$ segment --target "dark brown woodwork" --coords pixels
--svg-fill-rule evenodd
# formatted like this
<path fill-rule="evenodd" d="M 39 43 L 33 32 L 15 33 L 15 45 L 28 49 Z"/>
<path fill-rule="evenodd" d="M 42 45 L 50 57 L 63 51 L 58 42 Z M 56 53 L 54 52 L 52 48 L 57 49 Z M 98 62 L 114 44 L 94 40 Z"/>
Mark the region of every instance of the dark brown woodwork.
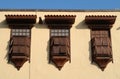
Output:
<path fill-rule="evenodd" d="M 36 21 L 37 16 L 35 15 L 5 15 L 7 23 L 10 24 L 34 24 Z"/>
<path fill-rule="evenodd" d="M 18 36 L 20 37 L 15 36 L 11 38 L 10 45 L 10 49 L 11 55 L 21 55 L 19 54 L 29 57 L 30 55 L 30 38 L 29 37 L 25 37 L 21 36 L 22 37 Z"/>
<path fill-rule="evenodd" d="M 51 60 L 60 71 L 61 69 L 67 61 L 71 61 L 70 46 L 70 33 L 69 33 L 71 26 L 72 28 L 72 23 L 73 25 L 75 21 L 75 17 L 77 16 L 73 15 L 45 15 L 45 22 L 48 26 L 48 27 L 51 31 L 50 31 L 53 35 L 49 34 L 51 35 L 50 38 L 50 51 L 49 62 L 51 62 Z M 65 29 L 69 31 L 67 32 L 66 32 L 68 35 L 64 36 L 61 35 L 60 37 L 59 33 L 61 34 L 65 34 L 65 33 L 65 32 L 52 32 L 52 28 L 53 29 L 62 29 L 66 30 Z M 55 33 L 56 35 L 55 37 L 54 35 Z"/>
<path fill-rule="evenodd" d="M 90 15 L 85 17 L 85 22 L 88 24 L 99 24 L 97 25 L 101 24 L 100 25 L 104 24 L 108 24 L 109 25 L 114 24 L 116 17 L 117 16 L 111 15 L 113 16 L 109 15 Z M 106 26 L 105 25 L 105 27 L 106 27 Z"/>
<path fill-rule="evenodd" d="M 31 24 L 9 24 L 9 28 L 14 29 L 27 29 L 25 28 L 30 29 L 35 25 Z"/>
<path fill-rule="evenodd" d="M 109 15 L 104 16 L 106 15 L 88 15 L 90 16 L 86 16 L 85 19 L 85 23 L 89 25 L 87 26 L 91 29 L 109 29 L 113 26 L 111 25 L 114 24 L 116 17 L 116 16 L 111 15 L 113 16 Z"/>
<path fill-rule="evenodd" d="M 60 70 L 67 61 L 70 61 L 70 42 L 68 37 L 52 37 L 50 41 L 50 62 L 52 60 L 55 64 L 58 69 Z"/>
<path fill-rule="evenodd" d="M 61 70 L 61 69 L 68 60 L 70 60 L 68 57 L 64 56 L 52 56 L 51 61 L 52 59 L 52 61 L 59 70 Z"/>
<path fill-rule="evenodd" d="M 31 31 L 30 31 L 33 26 L 33 25 L 36 21 L 36 17 L 38 16 L 34 15 L 5 15 L 7 23 L 8 23 L 9 27 L 11 30 L 11 36 L 10 40 L 9 49 L 9 59 L 8 61 L 13 63 L 18 70 L 22 67 L 25 62 L 29 60 L 30 62 L 30 46 L 31 38 L 30 34 L 31 36 Z M 14 29 L 18 29 L 17 30 L 23 29 L 24 30 L 28 29 L 29 32 L 21 32 L 17 32 L 17 31 L 12 34 L 13 32 L 12 30 Z M 29 33 L 28 35 L 24 35 L 22 34 L 25 33 L 24 34 Z M 23 35 L 17 35 L 17 34 L 21 34 Z"/>
<path fill-rule="evenodd" d="M 100 15 L 95 16 L 93 15 L 89 15 L 91 16 L 86 16 L 85 21 L 85 22 L 91 30 L 91 41 L 92 57 L 92 63 L 95 62 L 100 67 L 102 71 L 106 68 L 107 64 L 111 61 L 113 62 L 112 50 L 111 41 L 111 37 L 110 30 L 114 23 L 116 18 L 116 16 L 107 16 L 109 15 L 105 16 L 104 15 L 102 16 L 103 15 L 98 16 Z"/>
<path fill-rule="evenodd" d="M 17 70 L 21 70 L 20 69 L 27 60 L 30 60 L 25 56 L 12 56 L 10 60 L 15 66 L 17 69 Z"/>
<path fill-rule="evenodd" d="M 18 36 L 13 36 L 10 41 L 9 54 L 9 58 L 10 56 L 9 61 L 12 61 L 10 62 L 14 63 L 15 67 L 19 70 L 26 61 L 30 59 L 30 38 L 28 37 L 21 37 L 23 36 L 19 37 L 21 36 L 17 37 Z"/>
<path fill-rule="evenodd" d="M 74 25 L 75 19 L 76 16 L 74 15 L 45 15 L 45 22 L 48 26 L 50 29 L 56 28 L 57 30 L 57 28 L 61 29 L 59 28 L 63 29 L 67 28 L 66 29 L 68 28 L 69 30 L 72 26 L 73 23 Z"/>

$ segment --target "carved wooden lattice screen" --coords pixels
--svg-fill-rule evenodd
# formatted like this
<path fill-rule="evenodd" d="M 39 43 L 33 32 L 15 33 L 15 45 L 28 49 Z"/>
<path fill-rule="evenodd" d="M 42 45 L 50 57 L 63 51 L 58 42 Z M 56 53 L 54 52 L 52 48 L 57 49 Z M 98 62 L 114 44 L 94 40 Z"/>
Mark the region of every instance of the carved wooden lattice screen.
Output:
<path fill-rule="evenodd" d="M 49 62 L 53 61 L 52 62 L 56 65 L 56 67 L 60 70 L 67 61 L 71 61 L 70 48 L 70 29 L 72 26 L 73 23 L 74 25 L 75 17 L 77 16 L 73 15 L 46 15 L 45 18 L 45 22 L 48 26 L 50 30 L 50 45 L 49 49 L 50 47 L 49 52 Z"/>
<path fill-rule="evenodd" d="M 33 26 L 33 25 L 36 21 L 36 15 L 4 15 L 6 16 L 6 20 L 9 25 L 9 26 L 11 29 L 11 35 L 9 47 L 9 59 L 8 61 L 13 63 L 18 70 L 21 68 L 24 63 L 28 60 L 30 61 L 30 45 L 31 41 L 30 43 L 31 39 L 31 29 Z"/>
<path fill-rule="evenodd" d="M 117 16 L 86 16 L 85 21 L 88 26 L 91 30 L 91 41 L 92 57 L 92 62 L 96 62 L 101 69 L 104 70 L 108 63 L 111 61 L 113 62 L 112 51 L 111 41 L 111 37 L 110 30 L 115 21 L 116 17 Z"/>

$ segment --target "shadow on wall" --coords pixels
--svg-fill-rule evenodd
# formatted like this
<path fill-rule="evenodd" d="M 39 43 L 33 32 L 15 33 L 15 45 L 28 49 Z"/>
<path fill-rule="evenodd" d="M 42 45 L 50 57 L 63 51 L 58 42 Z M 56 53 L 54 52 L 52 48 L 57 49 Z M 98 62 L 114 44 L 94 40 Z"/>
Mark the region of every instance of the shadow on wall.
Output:
<path fill-rule="evenodd" d="M 8 61 L 7 63 L 12 65 L 16 68 L 12 62 L 10 60 L 11 57 L 9 56 L 11 56 L 9 50 L 10 50 L 9 46 L 10 48 L 10 40 L 6 43 L 8 43 L 6 48 L 7 52 L 4 58 L 5 59 Z"/>
<path fill-rule="evenodd" d="M 50 54 L 49 49 L 50 51 L 49 44 L 49 40 L 47 43 L 47 49 L 46 47 L 47 55 L 47 59 L 49 64 L 50 62 L 50 56 L 49 58 Z"/>
<path fill-rule="evenodd" d="M 92 62 L 92 56 L 91 43 L 91 39 L 88 43 L 89 47 L 88 46 L 89 50 L 88 48 L 89 54 L 89 58 L 87 59 L 89 59 L 91 64 L 94 65 L 98 67 L 98 65 L 96 63 Z M 77 24 L 75 28 L 78 29 L 84 29 L 82 30 L 86 29 L 89 29 L 90 30 L 85 22 L 85 20 L 81 21 L 78 25 Z M 88 53 L 87 51 L 86 53 Z"/>
<path fill-rule="evenodd" d="M 50 41 L 50 37 L 49 36 L 49 41 L 48 39 L 46 50 L 47 54 L 47 58 L 46 58 L 48 62 L 48 64 L 50 64 L 54 66 L 56 68 L 55 64 L 51 61 L 50 56 L 50 43 L 49 45 Z M 46 29 L 50 30 L 46 24 L 45 25 L 45 20 L 42 20 L 44 21 L 40 24 L 39 22 L 34 25 L 35 28 L 40 29 Z"/>
<path fill-rule="evenodd" d="M 93 60 L 92 59 L 92 55 L 91 44 L 91 40 L 88 42 L 89 46 L 89 59 L 91 62 L 91 64 Z"/>
<path fill-rule="evenodd" d="M 92 65 L 94 65 L 99 68 L 97 64 L 94 62 L 92 56 L 93 58 L 92 54 L 94 52 L 90 49 L 92 49 L 91 46 L 91 39 L 89 42 L 89 59 Z"/>
<path fill-rule="evenodd" d="M 120 27 L 118 27 L 117 30 L 120 30 Z"/>
<path fill-rule="evenodd" d="M 47 25 L 36 23 L 34 26 L 35 28 L 40 29 L 48 29 Z"/>
<path fill-rule="evenodd" d="M 81 21 L 77 26 L 76 24 L 76 29 L 89 29 L 87 25 L 85 24 L 85 20 Z"/>
<path fill-rule="evenodd" d="M 0 28 L 9 28 L 7 23 L 6 20 L 4 20 L 0 22 Z"/>
<path fill-rule="evenodd" d="M 10 40 L 8 40 L 6 48 L 7 51 L 5 56 L 4 59 L 5 59 L 9 62 L 6 63 L 11 64 L 14 66 L 13 63 L 9 61 L 11 59 L 9 59 L 10 57 L 9 53 L 10 55 L 9 50 Z M 5 28 L 9 28 L 8 24 L 7 24 L 6 20 L 4 20 L 0 22 L 0 29 Z"/>
<path fill-rule="evenodd" d="M 39 23 L 39 22 L 34 25 L 34 27 L 38 28 L 39 29 L 48 29 L 48 27 L 45 23 L 45 21 L 44 19 L 42 23 Z"/>
<path fill-rule="evenodd" d="M 50 37 L 49 36 L 49 41 L 48 39 L 46 50 L 47 54 L 47 58 L 48 64 L 50 64 L 54 66 L 56 68 L 55 64 L 51 61 L 50 56 L 50 43 L 49 45 L 50 41 Z M 46 24 L 45 24 L 43 20 L 43 24 L 36 23 L 34 26 L 38 29 L 46 29 L 50 30 Z"/>
<path fill-rule="evenodd" d="M 47 58 L 48 64 L 50 64 L 54 66 L 56 68 L 55 64 L 51 61 L 50 56 L 50 43 L 49 45 L 50 41 L 50 39 L 47 43 L 47 49 L 46 47 L 47 54 Z"/>
<path fill-rule="evenodd" d="M 9 45 L 10 41 L 8 40 L 6 48 L 7 51 L 5 56 L 4 59 L 6 59 L 8 62 L 9 58 Z M 9 28 L 7 23 L 6 20 L 4 20 L 0 22 L 0 29 L 3 28 Z"/>
<path fill-rule="evenodd" d="M 85 24 L 85 20 L 81 21 L 77 26 L 76 24 L 76 29 L 84 29 L 82 30 L 86 29 L 89 29 L 87 25 Z M 89 58 L 87 58 L 91 61 L 92 61 L 92 57 L 91 53 L 92 55 L 91 46 L 91 39 L 88 43 L 89 47 L 88 46 L 89 50 L 88 48 L 89 54 Z"/>
<path fill-rule="evenodd" d="M 6 48 L 7 52 L 4 58 L 7 60 L 8 60 L 9 63 L 9 57 L 10 59 L 9 54 L 9 47 L 10 41 L 6 42 L 8 43 Z"/>

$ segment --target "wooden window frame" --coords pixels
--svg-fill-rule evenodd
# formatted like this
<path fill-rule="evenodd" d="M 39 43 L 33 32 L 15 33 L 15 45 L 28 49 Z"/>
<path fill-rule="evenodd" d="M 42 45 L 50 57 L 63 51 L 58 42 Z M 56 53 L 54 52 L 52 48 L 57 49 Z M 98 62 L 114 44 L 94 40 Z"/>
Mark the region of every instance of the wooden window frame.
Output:
<path fill-rule="evenodd" d="M 11 29 L 11 37 L 14 36 L 24 36 L 31 37 L 31 29 L 28 29 L 22 28 L 24 29 Z M 29 32 L 27 31 L 29 30 Z M 14 31 L 14 32 L 13 33 L 13 31 Z"/>
<path fill-rule="evenodd" d="M 45 15 L 45 22 L 48 26 L 48 27 L 50 30 L 50 42 L 48 43 L 51 43 L 52 38 L 56 37 L 63 38 L 67 37 L 69 40 L 69 53 L 70 51 L 70 29 L 72 26 L 73 23 L 74 25 L 75 19 L 76 16 L 74 15 Z M 56 56 L 52 55 L 52 53 L 51 48 L 53 47 L 49 46 L 49 63 L 52 62 L 53 62 L 58 69 L 61 70 L 61 69 L 67 61 L 71 62 L 71 52 L 70 54 L 66 56 L 60 55 Z M 62 36 L 62 32 L 59 36 L 59 34 L 54 35 L 56 36 L 52 35 L 51 31 L 52 33 L 52 29 L 53 31 L 55 29 L 60 30 L 58 29 L 62 30 L 66 29 L 69 30 L 68 35 L 64 36 Z M 58 46 L 60 46 L 59 44 Z"/>
<path fill-rule="evenodd" d="M 111 61 L 113 62 L 112 48 L 111 43 L 111 37 L 110 30 L 112 27 L 116 19 L 116 16 L 106 15 L 107 16 L 103 15 L 104 16 L 100 15 L 88 15 L 90 16 L 86 16 L 85 19 L 85 23 L 87 24 L 91 31 L 91 53 L 92 63 L 94 62 L 100 67 L 103 72 L 109 62 Z M 104 39 L 108 39 L 109 40 L 108 42 Z M 96 44 L 95 46 L 95 42 L 99 44 L 98 45 Z M 101 40 L 96 40 L 99 39 Z"/>
<path fill-rule="evenodd" d="M 8 53 L 9 51 L 9 57 L 8 62 L 12 62 L 17 69 L 17 70 L 21 70 L 20 69 L 23 65 L 25 62 L 29 60 L 30 63 L 30 49 L 31 45 L 30 47 L 31 43 L 31 30 L 33 26 L 33 25 L 36 21 L 37 16 L 35 15 L 5 15 L 7 23 L 8 24 L 10 29 L 11 29 L 10 40 L 9 49 Z M 22 31 L 26 29 L 30 29 L 29 30 L 29 35 L 24 35 L 22 34 L 25 33 L 27 34 L 28 32 L 24 32 Z M 26 39 L 27 43 L 28 44 L 22 42 L 25 42 Z M 13 35 L 13 33 L 15 34 L 16 35 Z M 17 36 L 16 33 L 17 33 L 18 33 Z M 14 30 L 14 32 L 12 31 Z M 20 31 L 21 29 L 21 33 Z M 17 30 L 19 31 L 16 31 Z"/>
<path fill-rule="evenodd" d="M 70 35 L 70 29 L 50 29 L 50 37 L 55 36 L 64 36 L 69 37 Z M 54 31 L 54 32 L 53 33 L 53 31 Z M 55 31 L 56 31 L 56 32 L 55 33 Z M 65 32 L 66 31 L 68 32 Z"/>

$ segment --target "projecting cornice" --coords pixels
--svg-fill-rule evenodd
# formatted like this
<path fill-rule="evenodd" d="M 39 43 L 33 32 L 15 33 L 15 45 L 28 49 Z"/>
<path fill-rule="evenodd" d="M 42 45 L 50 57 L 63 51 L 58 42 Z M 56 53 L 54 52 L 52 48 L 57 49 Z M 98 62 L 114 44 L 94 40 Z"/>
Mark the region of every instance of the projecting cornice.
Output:
<path fill-rule="evenodd" d="M 48 26 L 50 28 L 71 28 L 72 26 L 73 23 L 74 25 L 76 15 L 45 15 L 45 22 Z"/>
<path fill-rule="evenodd" d="M 35 15 L 5 15 L 7 23 L 10 24 L 32 24 L 36 23 L 36 20 L 37 16 Z"/>
<path fill-rule="evenodd" d="M 45 15 L 45 23 L 50 24 L 73 24 L 75 21 L 75 17 L 77 16 L 73 15 Z"/>
<path fill-rule="evenodd" d="M 86 16 L 85 21 L 87 24 L 114 24 L 116 17 L 117 16 L 111 15 L 88 15 L 90 16 Z"/>
<path fill-rule="evenodd" d="M 85 22 L 88 26 L 89 28 L 94 29 L 107 29 L 111 28 L 115 21 L 117 16 L 113 15 L 89 15 L 85 17 Z"/>

